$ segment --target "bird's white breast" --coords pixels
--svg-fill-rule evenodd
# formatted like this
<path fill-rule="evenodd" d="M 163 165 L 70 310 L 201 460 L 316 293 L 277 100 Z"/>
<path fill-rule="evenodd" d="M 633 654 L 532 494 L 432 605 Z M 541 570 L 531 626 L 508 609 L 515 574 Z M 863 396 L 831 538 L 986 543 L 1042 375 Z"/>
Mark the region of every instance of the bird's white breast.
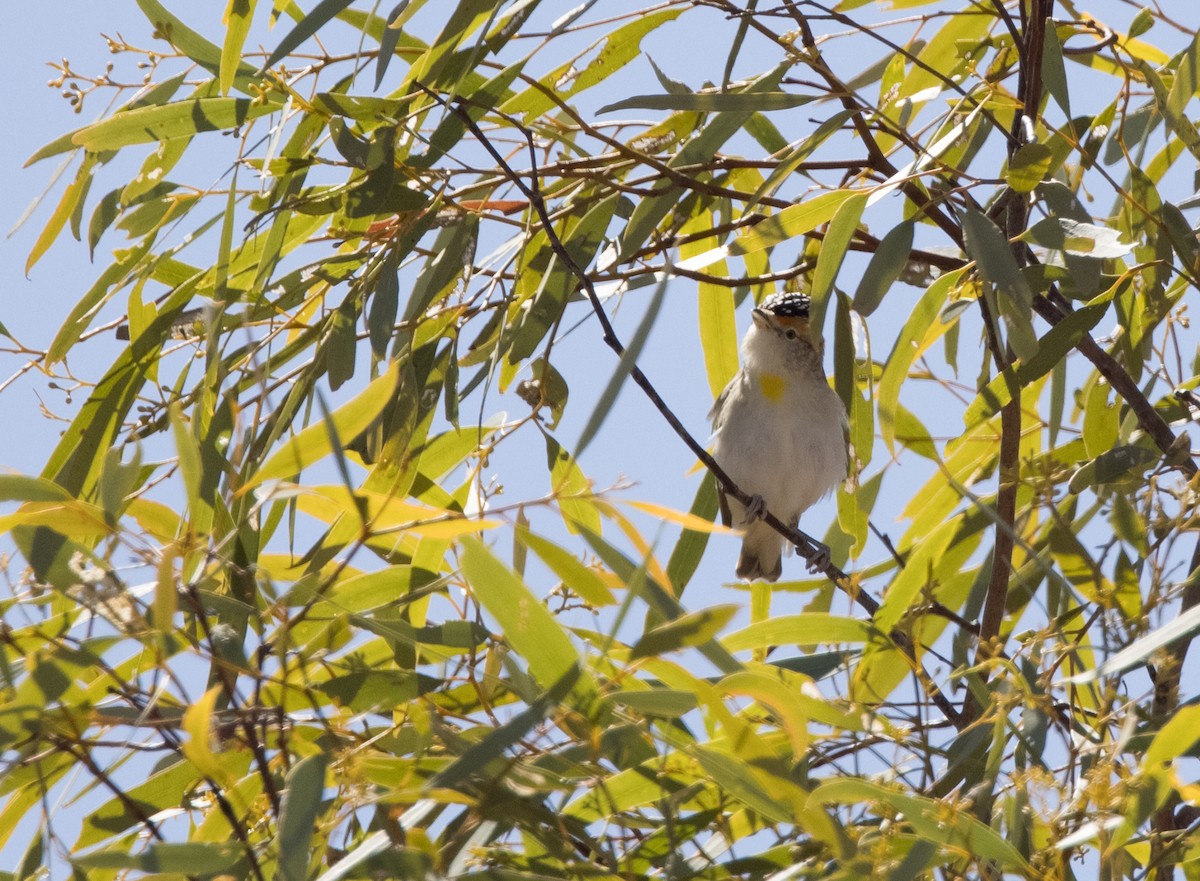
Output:
<path fill-rule="evenodd" d="M 823 380 L 806 383 L 789 383 L 773 401 L 764 396 L 761 381 L 745 376 L 745 393 L 728 401 L 715 437 L 713 455 L 743 491 L 762 497 L 768 509 L 786 522 L 791 521 L 839 484 L 846 476 L 847 458 L 844 428 L 847 419 L 841 401 Z"/>

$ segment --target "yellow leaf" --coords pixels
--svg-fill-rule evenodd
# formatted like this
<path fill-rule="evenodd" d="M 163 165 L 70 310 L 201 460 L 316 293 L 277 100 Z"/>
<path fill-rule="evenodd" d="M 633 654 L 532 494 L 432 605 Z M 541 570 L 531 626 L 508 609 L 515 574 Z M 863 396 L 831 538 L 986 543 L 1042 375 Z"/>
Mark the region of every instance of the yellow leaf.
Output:
<path fill-rule="evenodd" d="M 286 442 L 249 478 L 240 490 L 243 494 L 267 480 L 292 477 L 333 451 L 331 427 L 323 419 L 308 426 Z M 348 443 L 368 429 L 396 394 L 400 378 L 398 362 L 392 362 L 383 374 L 371 382 L 362 392 L 331 415 L 332 426 L 341 444 Z"/>
<path fill-rule="evenodd" d="M 0 518 L 0 534 L 19 526 L 46 526 L 61 535 L 75 539 L 85 539 L 108 535 L 112 530 L 106 522 L 103 511 L 97 507 L 77 500 L 57 502 L 32 502 L 24 504 L 17 512 Z"/>
<path fill-rule="evenodd" d="M 654 554 L 652 545 L 645 539 L 631 521 L 623 515 L 613 506 L 596 498 L 593 502 L 597 510 L 615 522 L 626 536 L 642 558 L 646 561 L 646 570 L 648 575 L 667 592 L 671 592 L 671 582 L 669 577 Z"/>
<path fill-rule="evenodd" d="M 739 671 L 724 678 L 717 686 L 727 693 L 748 696 L 769 709 L 775 714 L 787 734 L 797 760 L 806 754 L 809 742 L 808 721 L 793 689 L 779 679 L 762 672 Z"/>
<path fill-rule="evenodd" d="M 231 786 L 234 782 L 232 776 L 228 775 L 212 750 L 210 742 L 212 727 L 212 717 L 217 697 L 221 692 L 221 686 L 214 686 L 184 713 L 183 728 L 190 738 L 182 744 L 181 748 L 186 758 L 205 776 L 225 786 Z"/>
<path fill-rule="evenodd" d="M 452 538 L 500 527 L 501 521 L 469 518 L 456 511 L 415 504 L 383 493 L 368 491 L 352 491 L 342 486 L 297 487 L 288 484 L 284 491 L 293 490 L 297 493 L 297 505 L 300 510 L 330 524 L 344 516 L 359 517 L 359 511 L 355 499 L 363 506 L 372 533 L 407 532 L 429 538 Z"/>
<path fill-rule="evenodd" d="M 628 505 L 650 515 L 673 523 L 692 531 L 716 534 L 737 534 L 737 530 L 732 529 L 689 513 L 677 510 L 651 502 L 629 501 Z"/>

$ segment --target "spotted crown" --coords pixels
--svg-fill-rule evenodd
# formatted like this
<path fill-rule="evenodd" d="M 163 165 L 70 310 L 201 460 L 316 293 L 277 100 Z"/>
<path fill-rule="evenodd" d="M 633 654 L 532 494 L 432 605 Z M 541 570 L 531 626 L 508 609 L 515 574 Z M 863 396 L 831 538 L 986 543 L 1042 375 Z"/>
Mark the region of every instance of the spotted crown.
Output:
<path fill-rule="evenodd" d="M 763 301 L 759 308 L 771 313 L 777 317 L 800 318 L 808 319 L 810 312 L 810 299 L 808 295 L 796 292 L 785 292 L 772 295 Z"/>

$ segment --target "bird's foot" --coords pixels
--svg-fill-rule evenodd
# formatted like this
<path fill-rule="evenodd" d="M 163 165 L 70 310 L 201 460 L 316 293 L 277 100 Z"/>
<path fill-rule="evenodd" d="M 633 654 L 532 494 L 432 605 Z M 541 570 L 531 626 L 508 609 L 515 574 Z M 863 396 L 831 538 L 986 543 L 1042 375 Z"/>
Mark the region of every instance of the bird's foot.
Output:
<path fill-rule="evenodd" d="M 763 518 L 767 511 L 766 503 L 761 496 L 755 494 L 750 497 L 750 502 L 745 508 L 745 516 L 747 523 L 753 523 Z"/>
<path fill-rule="evenodd" d="M 809 573 L 813 573 L 822 572 L 830 566 L 831 562 L 831 553 L 829 547 L 819 542 L 813 542 L 813 555 L 807 556 L 807 569 Z"/>

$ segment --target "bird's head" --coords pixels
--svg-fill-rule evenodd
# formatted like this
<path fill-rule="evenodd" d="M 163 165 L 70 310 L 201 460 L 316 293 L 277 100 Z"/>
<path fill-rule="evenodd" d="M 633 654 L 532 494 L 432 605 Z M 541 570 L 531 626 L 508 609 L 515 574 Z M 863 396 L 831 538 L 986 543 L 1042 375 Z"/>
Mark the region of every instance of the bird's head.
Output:
<path fill-rule="evenodd" d="M 809 314 L 810 298 L 804 294 L 789 292 L 770 296 L 752 311 L 753 324 L 743 342 L 743 359 L 750 371 L 786 375 L 798 371 L 811 373 L 814 367 L 820 372 L 821 353 L 820 346 L 812 339 Z"/>

